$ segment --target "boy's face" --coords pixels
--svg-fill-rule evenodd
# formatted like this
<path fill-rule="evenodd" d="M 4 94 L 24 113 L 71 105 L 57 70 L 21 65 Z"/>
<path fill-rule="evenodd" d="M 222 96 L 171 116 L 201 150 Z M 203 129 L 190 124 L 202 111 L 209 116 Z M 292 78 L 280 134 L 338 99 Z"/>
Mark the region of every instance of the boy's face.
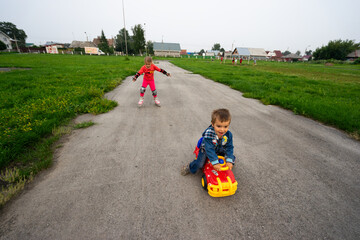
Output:
<path fill-rule="evenodd" d="M 146 68 L 150 69 L 152 62 L 145 62 L 145 64 Z"/>
<path fill-rule="evenodd" d="M 230 121 L 228 121 L 220 122 L 217 118 L 214 124 L 213 122 L 212 125 L 214 128 L 215 132 L 218 137 L 219 138 L 220 138 L 228 131 L 230 123 Z"/>

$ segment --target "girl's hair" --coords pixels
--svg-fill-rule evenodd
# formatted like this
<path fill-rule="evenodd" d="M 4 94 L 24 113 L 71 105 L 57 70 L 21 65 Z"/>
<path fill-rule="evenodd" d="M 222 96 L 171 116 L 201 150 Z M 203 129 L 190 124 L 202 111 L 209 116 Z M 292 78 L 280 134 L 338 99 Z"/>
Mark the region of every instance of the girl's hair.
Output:
<path fill-rule="evenodd" d="M 211 123 L 213 124 L 215 123 L 217 119 L 221 122 L 227 122 L 227 121 L 231 122 L 231 115 L 228 109 L 217 109 L 212 112 L 211 119 Z"/>
<path fill-rule="evenodd" d="M 152 62 L 152 58 L 150 56 L 146 56 L 148 57 L 145 57 L 144 62 L 147 63 L 151 63 Z"/>

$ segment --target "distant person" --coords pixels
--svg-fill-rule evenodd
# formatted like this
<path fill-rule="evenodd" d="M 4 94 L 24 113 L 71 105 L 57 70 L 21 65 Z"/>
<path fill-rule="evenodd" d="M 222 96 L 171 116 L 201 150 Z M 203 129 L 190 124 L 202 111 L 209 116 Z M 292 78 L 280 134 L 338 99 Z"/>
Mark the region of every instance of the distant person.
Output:
<path fill-rule="evenodd" d="M 235 61 L 235 57 L 233 57 L 232 63 L 234 66 Z"/>
<path fill-rule="evenodd" d="M 223 57 L 221 57 L 221 65 L 223 62 Z"/>
<path fill-rule="evenodd" d="M 254 65 L 256 65 L 256 59 L 254 59 Z"/>
<path fill-rule="evenodd" d="M 155 70 L 160 72 L 168 76 L 172 76 L 169 73 L 153 64 L 152 59 L 151 57 L 147 56 L 144 61 L 145 65 L 141 67 L 141 68 L 136 74 L 133 78 L 133 82 L 135 82 L 140 75 L 144 74 L 142 85 L 140 89 L 140 99 L 138 103 L 139 108 L 143 105 L 144 97 L 145 92 L 148 85 L 149 85 L 153 95 L 156 106 L 160 106 L 160 102 L 158 98 L 157 97 L 157 91 L 155 85 L 154 76 L 154 72 Z"/>
<path fill-rule="evenodd" d="M 237 57 L 235 60 L 235 65 L 237 65 Z"/>
<path fill-rule="evenodd" d="M 240 60 L 240 64 L 242 64 L 243 59 L 241 57 Z"/>
<path fill-rule="evenodd" d="M 235 157 L 233 154 L 233 138 L 232 134 L 229 130 L 231 120 L 231 116 L 229 110 L 225 109 L 217 109 L 212 112 L 211 119 L 211 125 L 203 132 L 202 137 L 199 141 L 200 145 L 199 153 L 196 159 L 189 164 L 183 166 L 181 170 L 181 174 L 185 176 L 190 173 L 194 174 L 205 165 L 207 157 L 211 163 L 216 171 L 220 171 L 221 167 L 219 161 L 218 156 L 223 156 L 226 161 L 226 166 L 231 170 L 235 161 Z"/>

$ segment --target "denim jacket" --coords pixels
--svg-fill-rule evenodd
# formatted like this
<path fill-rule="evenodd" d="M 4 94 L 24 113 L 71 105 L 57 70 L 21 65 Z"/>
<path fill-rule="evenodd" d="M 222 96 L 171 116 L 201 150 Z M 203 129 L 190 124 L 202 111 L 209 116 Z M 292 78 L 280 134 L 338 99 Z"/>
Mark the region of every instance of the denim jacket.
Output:
<path fill-rule="evenodd" d="M 234 164 L 235 160 L 235 158 L 233 154 L 233 139 L 231 131 L 227 131 L 225 135 L 220 139 L 218 137 L 215 132 L 215 131 L 211 124 L 204 132 L 202 135 L 203 136 L 203 140 L 201 145 L 205 150 L 207 156 L 212 164 L 214 165 L 219 163 L 218 159 L 218 155 L 224 156 L 226 160 L 226 162 L 229 162 Z"/>

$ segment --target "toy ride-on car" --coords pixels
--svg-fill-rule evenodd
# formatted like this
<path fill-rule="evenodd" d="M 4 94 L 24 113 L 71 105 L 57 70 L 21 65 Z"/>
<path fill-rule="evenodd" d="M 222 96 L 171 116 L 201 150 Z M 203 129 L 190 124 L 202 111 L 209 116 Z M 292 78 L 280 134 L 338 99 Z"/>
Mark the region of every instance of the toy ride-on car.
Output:
<path fill-rule="evenodd" d="M 208 194 L 213 197 L 223 197 L 227 196 L 234 195 L 237 189 L 238 184 L 234 176 L 232 171 L 226 166 L 226 162 L 224 157 L 218 155 L 220 165 L 222 166 L 220 171 L 216 171 L 208 158 L 203 168 L 203 175 L 201 179 L 202 185 L 203 188 L 208 191 Z M 199 147 L 197 146 L 194 152 L 197 158 L 199 151 Z"/>

